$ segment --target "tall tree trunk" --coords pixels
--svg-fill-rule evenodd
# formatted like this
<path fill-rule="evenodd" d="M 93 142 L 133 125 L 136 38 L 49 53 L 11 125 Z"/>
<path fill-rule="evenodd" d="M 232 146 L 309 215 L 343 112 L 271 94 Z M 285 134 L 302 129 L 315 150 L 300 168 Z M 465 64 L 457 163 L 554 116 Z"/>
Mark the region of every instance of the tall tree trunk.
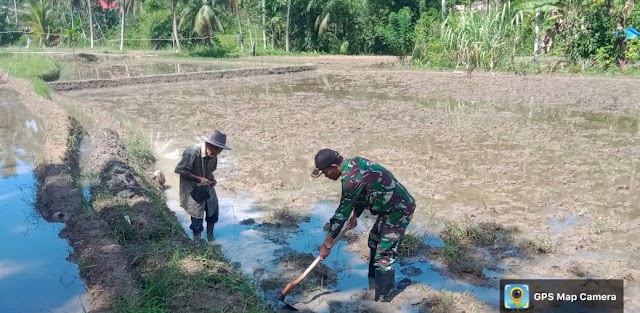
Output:
<path fill-rule="evenodd" d="M 87 0 L 88 12 L 89 16 L 89 20 L 90 38 L 90 47 L 93 48 L 94 46 L 94 32 L 92 15 L 91 0 Z"/>
<path fill-rule="evenodd" d="M 14 2 L 14 7 L 15 19 L 15 23 L 17 27 L 18 24 L 18 17 L 17 4 L 16 0 L 12 1 Z"/>
<path fill-rule="evenodd" d="M 240 47 L 240 51 L 244 51 L 244 41 L 241 22 L 240 10 L 238 5 L 236 5 L 236 9 L 238 25 L 238 38 Z"/>
<path fill-rule="evenodd" d="M 70 6 L 71 22 L 71 28 L 74 28 L 74 21 L 73 8 L 73 4 L 72 0 L 70 0 Z"/>
<path fill-rule="evenodd" d="M 250 37 L 250 43 L 253 43 L 252 31 L 251 30 L 250 20 L 247 16 L 247 27 Z"/>
<path fill-rule="evenodd" d="M 535 15 L 535 33 L 534 52 L 534 61 L 538 61 L 540 35 L 539 37 L 540 14 L 540 10 L 536 8 Z"/>
<path fill-rule="evenodd" d="M 289 42 L 290 22 L 290 18 L 291 4 L 292 0 L 288 0 L 287 9 L 287 18 L 286 22 L 285 39 L 285 51 L 288 52 L 289 52 L 290 45 Z"/>
<path fill-rule="evenodd" d="M 247 16 L 247 28 L 249 32 L 250 38 L 250 52 L 251 56 L 255 56 L 255 44 L 254 40 L 252 36 L 251 26 L 250 24 L 250 20 Z"/>
<path fill-rule="evenodd" d="M 441 0 L 441 15 L 443 22 L 446 17 L 446 0 Z"/>
<path fill-rule="evenodd" d="M 262 24 L 263 42 L 263 49 L 267 49 L 266 27 L 266 0 L 262 0 L 261 2 L 262 6 Z"/>
<path fill-rule="evenodd" d="M 176 12 L 177 0 L 172 0 L 172 22 L 173 31 L 172 33 L 173 37 L 174 51 L 178 53 L 181 49 L 178 34 L 177 27 Z"/>
<path fill-rule="evenodd" d="M 124 42 L 124 30 L 125 12 L 125 3 L 121 4 L 121 22 L 120 41 L 120 50 L 123 50 Z M 125 2 L 124 0 L 123 2 Z"/>

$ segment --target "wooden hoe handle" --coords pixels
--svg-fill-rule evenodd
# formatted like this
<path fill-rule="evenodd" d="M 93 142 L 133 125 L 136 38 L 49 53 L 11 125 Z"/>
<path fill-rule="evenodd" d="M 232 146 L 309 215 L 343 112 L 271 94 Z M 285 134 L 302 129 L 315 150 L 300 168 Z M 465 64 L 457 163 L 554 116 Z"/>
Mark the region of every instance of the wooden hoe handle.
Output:
<path fill-rule="evenodd" d="M 280 295 L 280 298 L 284 299 L 284 298 L 290 291 L 294 287 L 306 278 L 306 277 L 321 260 L 321 256 L 318 256 L 304 272 L 296 279 L 290 283 L 285 286 Z M 332 248 L 340 240 L 341 240 L 344 235 L 348 229 L 348 225 L 344 224 L 343 228 L 336 238 L 332 242 Z"/>

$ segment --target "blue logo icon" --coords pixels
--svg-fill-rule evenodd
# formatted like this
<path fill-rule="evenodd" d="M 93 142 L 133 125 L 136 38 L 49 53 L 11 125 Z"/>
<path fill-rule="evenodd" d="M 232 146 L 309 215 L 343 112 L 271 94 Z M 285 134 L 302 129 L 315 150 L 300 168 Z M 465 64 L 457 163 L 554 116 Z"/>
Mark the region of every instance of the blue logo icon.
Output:
<path fill-rule="evenodd" d="M 529 284 L 504 284 L 504 308 L 509 309 L 523 310 L 529 308 Z"/>

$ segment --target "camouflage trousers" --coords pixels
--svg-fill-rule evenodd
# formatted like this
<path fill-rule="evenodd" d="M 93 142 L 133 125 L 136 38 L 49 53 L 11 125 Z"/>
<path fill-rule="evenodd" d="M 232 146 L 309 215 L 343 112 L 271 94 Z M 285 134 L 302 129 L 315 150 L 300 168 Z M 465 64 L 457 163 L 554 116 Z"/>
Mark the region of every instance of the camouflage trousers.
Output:
<path fill-rule="evenodd" d="M 388 214 L 379 215 L 369 234 L 368 243 L 369 249 L 376 249 L 375 258 L 375 266 L 382 271 L 388 271 L 392 270 L 397 262 L 398 253 L 398 249 L 406 230 L 412 219 L 415 208 L 415 203 L 400 210 L 394 211 Z"/>

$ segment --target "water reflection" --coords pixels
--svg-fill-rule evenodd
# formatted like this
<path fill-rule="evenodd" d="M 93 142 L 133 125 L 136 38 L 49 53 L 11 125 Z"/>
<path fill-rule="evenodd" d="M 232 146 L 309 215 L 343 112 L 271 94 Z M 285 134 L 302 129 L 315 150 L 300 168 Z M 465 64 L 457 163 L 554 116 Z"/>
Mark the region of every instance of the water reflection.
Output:
<path fill-rule="evenodd" d="M 79 276 L 77 265 L 66 260 L 70 250 L 68 243 L 58 237 L 63 224 L 47 223 L 40 218 L 33 206 L 35 195 L 35 178 L 32 172 L 33 162 L 40 150 L 43 136 L 39 121 L 21 104 L 19 94 L 11 90 L 0 88 L 0 241 L 3 245 L 0 254 L 0 312 L 83 312 L 89 310 L 84 283 Z"/>
<path fill-rule="evenodd" d="M 60 76 L 60 80 L 78 80 L 101 79 L 110 79 L 127 78 L 150 75 L 175 74 L 179 74 L 200 72 L 235 68 L 230 64 L 219 63 L 215 64 L 199 64 L 183 63 L 161 62 L 146 62 L 148 63 L 129 64 L 125 63 L 117 65 L 103 66 L 86 66 L 86 64 L 75 65 L 71 64 L 66 65 L 62 71 Z"/>
<path fill-rule="evenodd" d="M 2 312 L 83 312 L 82 308 L 89 309 L 84 283 L 79 276 L 77 265 L 66 260 L 70 249 L 68 243 L 57 237 L 63 224 L 45 222 L 40 219 L 31 204 L 31 200 L 35 197 L 34 185 L 35 181 L 33 174 L 27 171 L 20 171 L 21 173 L 5 178 L 0 178 L 0 197 L 2 205 L 0 205 L 0 241 L 4 243 L 0 258 L 0 306 Z M 27 168 L 30 166 L 19 161 L 18 168 Z"/>
<path fill-rule="evenodd" d="M 40 142 L 42 135 L 38 126 L 39 122 L 35 119 L 29 110 L 21 104 L 20 98 L 18 93 L 12 90 L 4 88 L 0 88 L 0 177 L 8 177 L 17 175 L 21 172 L 28 171 L 29 167 L 25 168 L 18 166 L 21 163 L 32 163 L 34 155 L 38 152 L 39 148 L 38 142 Z"/>

